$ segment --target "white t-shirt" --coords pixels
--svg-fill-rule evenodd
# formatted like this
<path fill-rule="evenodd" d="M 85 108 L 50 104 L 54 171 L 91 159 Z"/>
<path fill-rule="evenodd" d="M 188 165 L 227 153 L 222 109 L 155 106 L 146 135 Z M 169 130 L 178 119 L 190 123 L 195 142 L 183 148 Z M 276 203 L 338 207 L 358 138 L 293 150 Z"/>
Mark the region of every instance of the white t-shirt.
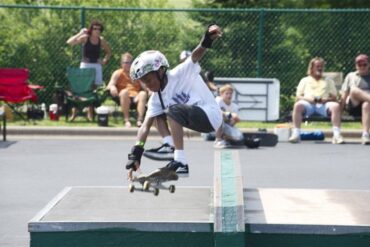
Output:
<path fill-rule="evenodd" d="M 232 102 L 229 105 L 224 102 L 222 98 L 223 97 L 217 96 L 216 99 L 217 104 L 218 104 L 222 111 L 227 112 L 238 113 L 239 109 L 238 105 Z"/>
<path fill-rule="evenodd" d="M 166 109 L 170 106 L 177 104 L 195 105 L 204 110 L 212 126 L 216 130 L 221 126 L 222 120 L 222 113 L 211 92 L 206 85 L 199 74 L 201 69 L 198 63 L 193 63 L 190 56 L 182 63 L 177 66 L 173 69 L 167 72 L 168 81 L 167 84 L 161 93 L 163 102 Z M 154 117 L 164 113 L 164 110 L 159 99 L 158 93 L 154 93 L 150 98 L 148 102 L 148 108 L 146 114 L 149 117 Z"/>

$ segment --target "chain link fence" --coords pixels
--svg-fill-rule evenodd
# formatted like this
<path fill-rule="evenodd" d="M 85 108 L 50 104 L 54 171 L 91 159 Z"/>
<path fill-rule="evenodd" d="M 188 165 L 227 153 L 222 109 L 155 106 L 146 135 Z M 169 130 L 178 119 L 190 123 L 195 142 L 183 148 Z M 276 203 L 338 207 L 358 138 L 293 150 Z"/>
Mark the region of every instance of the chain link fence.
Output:
<path fill-rule="evenodd" d="M 87 27 L 92 19 L 103 21 L 105 30 L 102 34 L 112 48 L 113 56 L 109 63 L 104 68 L 104 82 L 108 82 L 113 71 L 119 67 L 120 54 L 128 51 L 135 56 L 144 50 L 155 49 L 162 51 L 168 58 L 172 67 L 178 63 L 181 50 L 192 50 L 198 43 L 207 25 L 215 22 L 224 29 L 224 36 L 215 43 L 200 63 L 204 70 L 212 70 L 217 77 L 262 77 L 279 79 L 281 84 L 280 116 L 284 118 L 292 109 L 296 86 L 301 78 L 305 76 L 309 60 L 317 55 L 326 59 L 326 71 L 347 73 L 354 70 L 354 57 L 360 53 L 370 53 L 370 35 L 367 21 L 370 17 L 370 10 L 314 10 L 252 9 L 153 9 L 119 8 L 48 7 L 0 5 L 0 67 L 24 67 L 30 69 L 30 81 L 35 84 L 44 85 L 45 89 L 39 92 L 39 101 L 48 104 L 52 103 L 55 86 L 67 86 L 66 70 L 67 66 L 79 66 L 81 55 L 81 46 L 70 47 L 66 43 L 67 39 L 78 32 L 83 27 Z"/>

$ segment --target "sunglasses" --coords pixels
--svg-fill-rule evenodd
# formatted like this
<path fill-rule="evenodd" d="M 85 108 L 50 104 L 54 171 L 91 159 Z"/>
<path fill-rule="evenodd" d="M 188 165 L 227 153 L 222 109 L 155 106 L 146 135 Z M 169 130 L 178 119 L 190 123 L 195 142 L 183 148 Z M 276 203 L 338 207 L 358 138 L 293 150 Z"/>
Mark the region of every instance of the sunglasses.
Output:
<path fill-rule="evenodd" d="M 368 66 L 368 63 L 364 63 L 360 64 L 357 64 L 358 67 L 364 67 Z"/>
<path fill-rule="evenodd" d="M 133 62 L 129 61 L 123 61 L 120 63 L 125 64 L 131 64 Z"/>

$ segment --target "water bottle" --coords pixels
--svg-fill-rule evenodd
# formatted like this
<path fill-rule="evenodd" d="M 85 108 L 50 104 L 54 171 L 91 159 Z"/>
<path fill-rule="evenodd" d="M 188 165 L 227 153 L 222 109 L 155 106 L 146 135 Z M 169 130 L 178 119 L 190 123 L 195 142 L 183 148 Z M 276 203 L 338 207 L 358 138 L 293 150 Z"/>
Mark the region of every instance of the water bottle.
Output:
<path fill-rule="evenodd" d="M 45 103 L 42 103 L 41 105 L 41 109 L 43 113 L 43 118 L 46 119 L 47 119 L 47 116 L 46 107 Z"/>

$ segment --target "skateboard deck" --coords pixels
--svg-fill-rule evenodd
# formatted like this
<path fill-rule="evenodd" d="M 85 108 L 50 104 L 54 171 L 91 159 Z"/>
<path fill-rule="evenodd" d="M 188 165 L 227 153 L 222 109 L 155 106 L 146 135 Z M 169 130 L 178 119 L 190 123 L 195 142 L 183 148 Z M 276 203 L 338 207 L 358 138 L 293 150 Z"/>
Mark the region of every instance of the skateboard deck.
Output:
<path fill-rule="evenodd" d="M 245 139 L 250 138 L 259 138 L 260 140 L 260 146 L 272 147 L 277 145 L 278 141 L 278 137 L 276 134 L 264 132 L 249 132 L 247 133 L 243 133 Z"/>
<path fill-rule="evenodd" d="M 159 193 L 160 189 L 167 189 L 171 192 L 169 193 L 174 193 L 175 191 L 175 185 L 172 184 L 168 187 L 162 184 L 162 183 L 170 181 L 174 181 L 178 180 L 178 176 L 175 171 L 165 167 L 154 170 L 153 172 L 152 172 L 148 174 L 140 174 L 139 176 L 135 176 L 132 180 L 130 185 L 129 186 L 129 191 L 132 193 L 136 190 L 148 192 L 152 192 L 156 197 Z M 140 189 L 136 188 L 134 183 L 138 183 L 141 184 L 142 188 Z"/>

